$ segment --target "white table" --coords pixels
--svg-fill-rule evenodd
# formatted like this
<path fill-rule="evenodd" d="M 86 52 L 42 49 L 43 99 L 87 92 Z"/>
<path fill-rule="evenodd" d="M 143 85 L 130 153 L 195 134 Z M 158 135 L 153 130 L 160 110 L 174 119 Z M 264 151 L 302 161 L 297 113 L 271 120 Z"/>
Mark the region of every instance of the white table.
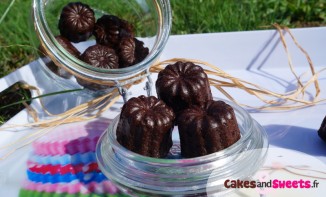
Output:
<path fill-rule="evenodd" d="M 270 90 L 282 93 L 294 89 L 295 79 L 288 66 L 287 57 L 276 30 L 268 31 L 260 31 L 238 32 L 171 36 L 160 59 L 164 60 L 177 57 L 197 59 L 212 63 L 232 75 L 260 85 Z M 297 110 L 271 112 L 248 109 L 253 118 L 257 120 L 268 132 L 270 147 L 270 154 L 266 161 L 270 163 L 276 162 L 288 165 L 298 164 L 307 165 L 316 170 L 323 170 L 323 177 L 326 178 L 325 172 L 326 156 L 326 144 L 317 135 L 317 131 L 326 113 L 326 102 L 318 105 Z M 4 161 L 0 161 L 0 196 L 16 196 L 19 189 L 19 183 L 25 176 L 26 161 L 30 148 L 26 147 Z M 292 29 L 292 33 L 299 43 L 309 54 L 314 64 L 316 71 L 326 67 L 326 27 L 318 28 Z M 23 80 L 34 86 L 38 87 L 42 90 L 43 83 L 37 80 L 39 73 L 39 66 L 37 62 L 33 62 L 0 79 L 0 92 L 17 81 Z M 289 50 L 297 73 L 301 74 L 309 70 L 306 58 L 293 43 L 288 34 L 285 34 Z M 256 98 L 238 90 L 232 89 L 226 89 L 241 103 L 257 106 L 261 104 Z M 0 132 L 0 144 L 16 139 L 31 130 L 19 128 Z M 11 124 L 21 124 L 29 121 L 26 111 L 22 111 L 2 126 L 4 127 Z M 326 71 L 318 77 L 322 92 L 319 98 L 326 98 Z M 321 179 L 319 188 L 314 190 L 310 189 L 310 196 L 320 196 L 321 192 L 325 195 L 326 181 Z M 133 97 L 145 93 L 142 89 L 143 83 L 132 88 Z M 48 108 L 54 108 L 63 104 L 55 99 Z M 103 115 L 112 119 L 118 112 L 110 112 Z M 213 95 L 217 97 L 226 98 L 219 92 L 213 89 Z M 121 107 L 122 100 L 119 101 L 116 107 Z M 287 177 L 288 180 L 299 179 L 295 177 Z M 278 175 L 272 178 L 281 178 L 282 174 Z M 296 192 L 302 193 L 299 188 Z M 154 81 L 157 75 L 153 75 Z M 309 88 L 310 92 L 314 89 Z M 304 177 L 300 178 L 309 179 Z"/>

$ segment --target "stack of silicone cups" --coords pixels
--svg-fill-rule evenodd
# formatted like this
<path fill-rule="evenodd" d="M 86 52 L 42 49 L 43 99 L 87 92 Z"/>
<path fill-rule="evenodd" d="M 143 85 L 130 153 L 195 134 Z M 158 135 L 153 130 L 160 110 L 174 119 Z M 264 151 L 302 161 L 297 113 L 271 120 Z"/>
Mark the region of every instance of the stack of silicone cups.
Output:
<path fill-rule="evenodd" d="M 32 152 L 27 162 L 27 179 L 23 184 L 20 193 L 20 197 L 33 196 L 49 196 L 53 195 L 64 196 L 112 196 L 110 197 L 124 196 L 118 190 L 106 177 L 100 170 L 97 163 L 95 153 L 96 145 L 100 136 L 107 127 L 107 122 L 99 121 L 94 121 L 83 125 L 73 124 L 55 129 L 50 133 L 35 141 L 32 146 Z"/>

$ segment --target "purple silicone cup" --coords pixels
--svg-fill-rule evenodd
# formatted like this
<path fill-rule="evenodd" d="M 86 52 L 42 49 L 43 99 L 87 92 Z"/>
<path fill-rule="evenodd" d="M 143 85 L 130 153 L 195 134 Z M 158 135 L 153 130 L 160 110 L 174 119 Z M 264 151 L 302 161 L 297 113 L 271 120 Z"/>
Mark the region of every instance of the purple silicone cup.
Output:
<path fill-rule="evenodd" d="M 33 148 L 36 155 L 40 155 L 44 156 L 49 155 L 53 156 L 56 155 L 62 155 L 69 154 L 67 155 L 81 154 L 89 152 L 94 152 L 99 138 L 109 124 L 107 121 L 95 121 L 85 124 L 87 125 L 77 124 L 72 124 L 60 126 L 41 138 L 40 138 L 33 143 Z"/>

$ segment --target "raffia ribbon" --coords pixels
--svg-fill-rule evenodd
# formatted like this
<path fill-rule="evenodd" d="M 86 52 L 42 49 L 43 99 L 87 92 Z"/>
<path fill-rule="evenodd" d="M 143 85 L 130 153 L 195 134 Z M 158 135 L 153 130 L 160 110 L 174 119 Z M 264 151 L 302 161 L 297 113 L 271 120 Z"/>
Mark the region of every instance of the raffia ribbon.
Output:
<path fill-rule="evenodd" d="M 278 32 L 288 58 L 288 62 L 291 72 L 295 76 L 297 88 L 293 91 L 282 93 L 273 92 L 256 84 L 234 77 L 216 66 L 207 62 L 193 59 L 175 58 L 159 62 L 151 66 L 150 72 L 157 73 L 164 69 L 164 66 L 168 64 L 172 64 L 178 61 L 189 61 L 206 67 L 205 72 L 208 74 L 210 85 L 218 90 L 229 99 L 239 105 L 261 110 L 291 110 L 315 105 L 326 101 L 326 98 L 319 99 L 320 89 L 318 79 L 318 75 L 322 72 L 326 70 L 325 68 L 317 72 L 315 71 L 313 63 L 309 55 L 300 45 L 287 27 L 282 27 L 275 23 L 274 26 Z M 48 112 L 43 104 L 44 111 L 48 113 L 52 118 L 48 120 L 40 120 L 32 109 L 28 107 L 28 111 L 34 119 L 33 123 L 21 125 L 13 125 L 0 128 L 0 131 L 10 128 L 21 127 L 38 127 L 45 128 L 43 132 L 38 133 L 43 134 L 61 124 L 90 120 L 100 116 L 105 111 L 109 109 L 119 98 L 118 90 L 116 89 L 111 92 L 88 102 L 75 107 L 61 114 L 53 115 Z M 283 32 L 283 31 L 288 32 L 295 44 L 305 56 L 309 65 L 311 77 L 306 83 L 302 82 L 301 77 L 296 74 Z M 267 105 L 262 106 L 250 106 L 244 103 L 240 103 L 227 92 L 224 88 L 235 88 L 243 90 L 246 93 L 254 96 Z M 26 136 L 18 140 L 2 147 L 0 147 L 0 151 L 4 149 L 15 147 L 9 151 L 11 153 L 31 142 L 30 138 L 36 136 Z M 312 99 L 308 99 L 304 96 L 308 87 L 310 87 L 313 83 L 315 90 L 315 94 Z M 90 116 L 89 113 L 90 110 L 97 113 Z M 133 84 L 129 84 L 126 88 L 131 88 Z M 21 144 L 17 149 L 16 144 Z M 31 88 L 38 91 L 36 87 Z M 141 81 L 137 81 L 134 83 L 138 83 Z"/>
<path fill-rule="evenodd" d="M 282 27 L 277 24 L 272 25 L 276 28 L 279 34 L 287 56 L 290 69 L 292 73 L 295 77 L 297 82 L 297 88 L 293 91 L 282 93 L 274 92 L 258 85 L 232 76 L 216 66 L 207 62 L 199 60 L 180 58 L 176 58 L 164 61 L 152 66 L 150 72 L 157 73 L 163 69 L 165 65 L 174 63 L 178 61 L 188 61 L 205 66 L 210 69 L 205 70 L 209 77 L 210 85 L 217 89 L 229 99 L 239 105 L 251 108 L 263 110 L 291 110 L 311 106 L 326 101 L 326 98 L 318 99 L 320 92 L 320 88 L 318 80 L 318 75 L 322 72 L 326 70 L 326 68 L 316 72 L 312 61 L 309 55 L 299 44 L 291 32 L 287 27 Z M 288 32 L 295 44 L 305 56 L 308 62 L 312 77 L 304 84 L 301 79 L 296 73 L 282 30 Z M 244 103 L 240 103 L 225 90 L 226 86 L 228 88 L 235 88 L 240 89 L 251 95 L 256 97 L 267 105 L 261 106 L 250 106 Z M 315 91 L 315 96 L 310 100 L 304 98 L 307 88 L 311 86 L 314 83 Z"/>

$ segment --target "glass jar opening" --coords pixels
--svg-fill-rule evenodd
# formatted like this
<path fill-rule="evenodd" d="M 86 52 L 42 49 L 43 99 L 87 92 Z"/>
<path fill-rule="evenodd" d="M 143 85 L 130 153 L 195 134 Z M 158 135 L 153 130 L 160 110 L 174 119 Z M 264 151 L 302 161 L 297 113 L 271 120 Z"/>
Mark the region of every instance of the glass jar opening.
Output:
<path fill-rule="evenodd" d="M 171 27 L 171 23 L 172 19 L 171 14 L 171 10 L 169 0 L 143 1 L 110 1 L 110 3 L 104 3 L 107 2 L 98 0 L 94 1 L 81 1 L 91 5 L 90 6 L 95 10 L 95 16 L 98 17 L 106 13 L 112 13 L 112 10 L 106 10 L 109 5 L 114 4 L 118 7 L 116 12 L 112 14 L 119 14 L 124 13 L 128 19 L 140 22 L 136 24 L 138 32 L 136 36 L 146 44 L 150 48 L 147 57 L 142 61 L 129 67 L 116 69 L 106 69 L 96 68 L 82 61 L 70 54 L 56 41 L 55 36 L 59 34 L 57 27 L 59 12 L 58 10 L 62 9 L 62 6 L 69 2 L 65 0 L 61 1 L 45 0 L 33 0 L 33 17 L 35 30 L 38 38 L 45 49 L 51 60 L 73 74 L 76 73 L 77 76 L 87 77 L 96 80 L 118 80 L 134 76 L 149 68 L 160 55 L 168 39 Z M 76 44 L 75 46 L 82 48 L 94 42 L 94 40 Z"/>

